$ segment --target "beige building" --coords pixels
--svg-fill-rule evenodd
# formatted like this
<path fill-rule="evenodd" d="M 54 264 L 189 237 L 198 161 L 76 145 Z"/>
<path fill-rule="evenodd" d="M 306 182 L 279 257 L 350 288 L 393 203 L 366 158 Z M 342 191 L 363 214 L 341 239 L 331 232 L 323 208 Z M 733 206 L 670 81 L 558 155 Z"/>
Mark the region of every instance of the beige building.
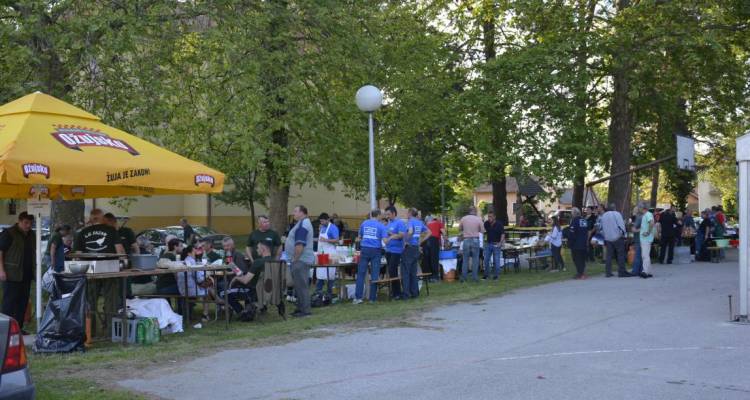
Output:
<path fill-rule="evenodd" d="M 697 209 L 701 210 L 722 204 L 722 197 L 721 192 L 708 181 L 699 181 L 694 191 L 697 196 Z"/>
<path fill-rule="evenodd" d="M 124 209 L 111 204 L 109 199 L 86 200 L 86 213 L 95 207 L 119 216 L 127 216 L 131 218 L 127 224 L 137 232 L 149 228 L 178 225 L 180 218 L 185 217 L 193 226 L 208 226 L 210 214 L 211 226 L 218 232 L 234 235 L 248 234 L 251 226 L 250 211 L 242 207 L 227 205 L 205 195 L 187 195 L 183 196 L 160 196 L 136 198 Z M 337 213 L 351 229 L 356 229 L 369 211 L 369 203 L 366 199 L 357 199 L 345 194 L 342 185 L 334 185 L 333 190 L 329 190 L 323 187 L 293 186 L 290 191 L 289 207 L 288 212 L 290 216 L 294 207 L 299 204 L 305 205 L 308 209 L 311 217 L 315 217 L 322 212 Z M 14 223 L 18 212 L 25 210 L 25 204 L 22 200 L 15 202 L 15 211 L 8 200 L 3 200 L 0 212 L 0 223 Z M 264 205 L 256 204 L 256 215 L 267 214 L 267 210 Z"/>

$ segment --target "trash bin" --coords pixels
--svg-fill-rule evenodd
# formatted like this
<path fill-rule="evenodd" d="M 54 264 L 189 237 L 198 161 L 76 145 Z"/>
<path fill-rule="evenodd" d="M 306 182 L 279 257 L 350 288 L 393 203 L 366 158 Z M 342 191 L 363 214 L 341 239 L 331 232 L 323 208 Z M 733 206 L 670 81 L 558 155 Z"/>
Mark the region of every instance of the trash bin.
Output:
<path fill-rule="evenodd" d="M 86 274 L 68 275 L 54 274 L 55 284 L 48 304 L 44 311 L 34 344 L 33 351 L 39 353 L 65 353 L 75 351 L 84 351 L 85 333 L 86 289 Z"/>

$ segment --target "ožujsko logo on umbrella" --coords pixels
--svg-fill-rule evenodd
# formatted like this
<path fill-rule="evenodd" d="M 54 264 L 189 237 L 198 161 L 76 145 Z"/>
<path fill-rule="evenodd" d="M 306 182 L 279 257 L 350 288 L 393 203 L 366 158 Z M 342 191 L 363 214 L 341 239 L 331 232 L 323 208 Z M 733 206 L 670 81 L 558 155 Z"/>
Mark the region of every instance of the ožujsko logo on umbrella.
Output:
<path fill-rule="evenodd" d="M 48 180 L 50 176 L 50 168 L 44 164 L 32 163 L 23 164 L 22 168 L 24 177 L 27 178 L 32 175 L 39 175 L 43 176 Z"/>
<path fill-rule="evenodd" d="M 205 174 L 197 174 L 199 175 L 195 175 L 195 185 L 198 186 L 202 185 L 202 184 L 206 185 L 210 185 L 212 187 L 216 186 L 215 185 L 215 179 L 213 176 Z"/>
<path fill-rule="evenodd" d="M 139 152 L 122 140 L 115 139 L 100 131 L 79 126 L 65 125 L 53 125 L 57 131 L 51 134 L 62 144 L 66 147 L 73 150 L 82 151 L 81 147 L 106 147 L 125 151 L 134 156 L 139 155 Z"/>

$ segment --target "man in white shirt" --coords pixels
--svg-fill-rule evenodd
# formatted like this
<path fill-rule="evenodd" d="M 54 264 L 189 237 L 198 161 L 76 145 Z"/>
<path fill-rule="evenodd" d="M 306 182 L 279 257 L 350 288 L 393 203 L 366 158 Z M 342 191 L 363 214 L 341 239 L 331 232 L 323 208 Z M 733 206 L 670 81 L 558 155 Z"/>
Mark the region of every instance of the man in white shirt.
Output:
<path fill-rule="evenodd" d="M 613 253 L 617 255 L 618 269 L 618 277 L 629 277 L 633 276 L 625 269 L 625 225 L 621 214 L 617 212 L 614 204 L 610 204 L 606 212 L 601 217 L 601 226 L 600 231 L 604 237 L 606 248 L 605 269 L 606 273 L 606 277 L 612 277 L 612 263 Z"/>

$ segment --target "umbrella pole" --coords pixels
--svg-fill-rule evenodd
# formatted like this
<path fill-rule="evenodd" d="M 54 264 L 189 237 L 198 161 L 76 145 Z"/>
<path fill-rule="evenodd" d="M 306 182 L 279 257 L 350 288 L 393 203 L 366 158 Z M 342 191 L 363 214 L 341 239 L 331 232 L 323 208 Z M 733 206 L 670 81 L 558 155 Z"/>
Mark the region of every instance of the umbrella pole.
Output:
<path fill-rule="evenodd" d="M 41 213 L 37 212 L 35 216 L 36 232 L 36 282 L 35 286 L 36 290 L 36 312 L 37 332 L 38 334 L 41 322 L 42 310 L 42 284 L 41 279 L 42 275 L 41 270 L 42 266 L 41 231 Z"/>

